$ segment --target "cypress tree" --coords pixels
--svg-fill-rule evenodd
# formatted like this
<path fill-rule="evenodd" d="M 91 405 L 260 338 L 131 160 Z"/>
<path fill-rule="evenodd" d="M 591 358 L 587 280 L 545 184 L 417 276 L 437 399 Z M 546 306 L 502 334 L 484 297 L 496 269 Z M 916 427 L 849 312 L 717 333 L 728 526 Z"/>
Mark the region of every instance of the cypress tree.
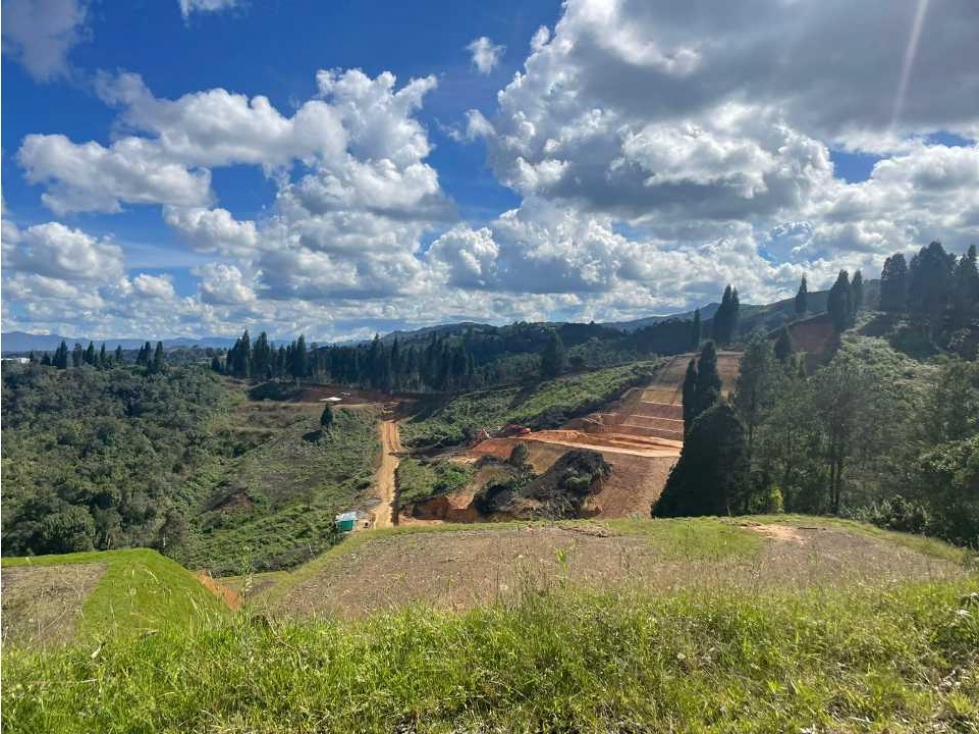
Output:
<path fill-rule="evenodd" d="M 663 492 L 652 508 L 652 516 L 657 517 L 716 515 L 727 515 L 748 510 L 750 498 L 748 487 L 748 467 L 744 428 L 733 409 L 722 401 L 704 413 L 695 420 L 685 440 L 678 463 L 671 472 Z"/>
<path fill-rule="evenodd" d="M 912 316 L 918 323 L 927 327 L 932 336 L 936 335 L 942 326 L 942 317 L 951 295 L 955 256 L 947 254 L 939 242 L 933 242 L 927 247 L 921 249 L 919 253 L 912 258 L 909 269 L 908 292 L 908 305 Z"/>
<path fill-rule="evenodd" d="M 329 404 L 326 404 L 321 415 L 320 420 L 321 428 L 327 431 L 331 429 L 334 422 L 334 414 L 332 408 Z"/>
<path fill-rule="evenodd" d="M 119 366 L 123 365 L 125 360 L 124 359 L 123 350 L 121 344 L 116 347 L 114 359 L 115 364 Z"/>
<path fill-rule="evenodd" d="M 954 271 L 951 318 L 953 327 L 963 327 L 970 323 L 979 312 L 979 271 L 977 267 L 976 246 L 972 245 L 966 254 L 959 259 Z"/>
<path fill-rule="evenodd" d="M 864 296 L 862 273 L 858 269 L 854 274 L 851 283 L 851 323 L 855 321 L 856 314 L 862 309 Z"/>
<path fill-rule="evenodd" d="M 164 349 L 163 346 L 162 341 L 158 341 L 154 353 L 152 365 L 152 372 L 159 373 L 163 371 L 165 363 Z"/>
<path fill-rule="evenodd" d="M 96 363 L 96 353 L 94 344 L 91 340 L 90 343 L 85 351 L 84 356 L 84 363 L 90 365 L 94 366 Z"/>
<path fill-rule="evenodd" d="M 54 354 L 52 362 L 55 367 L 61 370 L 67 369 L 68 365 L 69 354 L 67 346 L 63 339 Z"/>
<path fill-rule="evenodd" d="M 51 356 L 46 352 L 42 355 L 41 364 L 43 366 L 51 366 L 52 364 Z"/>
<path fill-rule="evenodd" d="M 808 310 L 808 295 L 807 280 L 805 275 L 803 275 L 794 301 L 795 312 L 797 316 L 803 316 Z"/>
<path fill-rule="evenodd" d="M 76 342 L 72 354 L 72 364 L 74 368 L 79 368 L 84 360 L 84 350 L 80 343 Z"/>
<path fill-rule="evenodd" d="M 842 333 L 851 322 L 851 292 L 848 271 L 841 270 L 836 281 L 828 293 L 827 310 L 830 315 L 834 329 L 838 333 Z"/>
<path fill-rule="evenodd" d="M 292 376 L 300 380 L 307 374 L 308 356 L 304 335 L 301 334 L 298 339 L 295 345 L 292 364 Z"/>
<path fill-rule="evenodd" d="M 713 341 L 708 341 L 702 350 L 697 368 L 696 395 L 694 406 L 694 419 L 714 405 L 720 399 L 722 385 L 717 368 L 717 352 Z"/>
<path fill-rule="evenodd" d="M 886 259 L 881 275 L 880 292 L 880 307 L 882 311 L 897 312 L 904 312 L 907 308 L 908 286 L 908 267 L 904 255 L 899 252 Z"/>
<path fill-rule="evenodd" d="M 98 363 L 99 361 L 99 367 L 103 369 L 108 366 L 108 357 L 105 342 L 103 342 L 100 349 L 99 354 Z"/>

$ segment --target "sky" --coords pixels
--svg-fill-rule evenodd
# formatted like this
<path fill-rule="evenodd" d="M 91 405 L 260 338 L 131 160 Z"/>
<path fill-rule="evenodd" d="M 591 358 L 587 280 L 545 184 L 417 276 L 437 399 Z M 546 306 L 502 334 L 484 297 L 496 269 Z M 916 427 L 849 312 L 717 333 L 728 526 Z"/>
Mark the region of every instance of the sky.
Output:
<path fill-rule="evenodd" d="M 742 302 L 761 303 L 792 295 L 804 273 L 812 289 L 828 286 L 842 267 L 876 278 L 885 257 L 939 240 L 956 253 L 979 241 L 979 15 L 974 0 L 604 0 L 457 2 L 302 2 L 298 0 L 4 0 L 2 7 L 2 329 L 92 338 L 234 336 L 246 328 L 286 340 L 301 333 L 322 343 L 453 321 L 613 321 L 679 311 L 715 300 L 728 282 L 739 288 Z"/>

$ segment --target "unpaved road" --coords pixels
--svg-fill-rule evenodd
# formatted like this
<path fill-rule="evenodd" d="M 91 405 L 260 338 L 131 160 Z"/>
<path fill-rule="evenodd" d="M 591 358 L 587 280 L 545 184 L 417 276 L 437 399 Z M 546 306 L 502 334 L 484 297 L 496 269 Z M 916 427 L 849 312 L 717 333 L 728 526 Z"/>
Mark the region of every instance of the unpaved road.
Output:
<path fill-rule="evenodd" d="M 375 528 L 392 526 L 396 504 L 396 493 L 395 472 L 399 462 L 398 453 L 402 451 L 398 426 L 395 420 L 385 420 L 380 423 L 381 451 L 381 461 L 376 476 L 377 491 L 380 501 L 371 513 L 373 520 L 372 524 Z"/>

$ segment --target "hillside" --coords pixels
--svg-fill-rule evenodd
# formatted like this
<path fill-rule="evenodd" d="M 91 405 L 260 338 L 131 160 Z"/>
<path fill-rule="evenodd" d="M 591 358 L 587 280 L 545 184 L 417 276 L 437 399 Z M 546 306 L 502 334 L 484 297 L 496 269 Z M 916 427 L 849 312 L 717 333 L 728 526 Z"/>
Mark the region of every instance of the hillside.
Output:
<path fill-rule="evenodd" d="M 979 621 L 975 612 L 979 581 L 961 566 L 962 554 L 946 546 L 850 523 L 781 516 L 720 520 L 677 520 L 417 528 L 363 532 L 292 574 L 280 574 L 249 603 L 260 616 L 217 627 L 165 627 L 145 639 L 114 639 L 93 656 L 88 646 L 45 651 L 4 648 L 3 725 L 14 730 L 82 732 L 116 729 L 170 732 L 202 730 L 293 731 L 726 731 L 751 732 L 794 731 L 968 731 L 979 722 Z"/>
<path fill-rule="evenodd" d="M 2 564 L 2 614 L 4 647 L 43 646 L 78 643 L 92 645 L 111 638 L 172 628 L 189 631 L 220 622 L 228 617 L 228 608 L 183 567 L 151 550 L 132 550 L 82 553 L 24 558 L 4 558 Z"/>

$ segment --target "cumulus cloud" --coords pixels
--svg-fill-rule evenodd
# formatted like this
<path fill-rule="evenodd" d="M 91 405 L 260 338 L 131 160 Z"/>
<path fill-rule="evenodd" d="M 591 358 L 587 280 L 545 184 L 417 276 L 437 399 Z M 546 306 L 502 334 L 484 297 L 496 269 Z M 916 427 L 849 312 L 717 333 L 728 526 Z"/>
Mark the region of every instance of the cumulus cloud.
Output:
<path fill-rule="evenodd" d="M 205 252 L 216 252 L 225 254 L 246 256 L 255 250 L 259 242 L 258 232 L 255 223 L 251 221 L 238 221 L 226 210 L 221 208 L 209 209 L 198 207 L 188 207 L 166 206 L 163 211 L 165 222 L 184 236 L 195 248 Z"/>
<path fill-rule="evenodd" d="M 122 249 L 110 241 L 93 237 L 78 229 L 72 229 L 56 221 L 32 226 L 22 233 L 18 231 L 14 247 L 5 252 L 4 266 L 16 270 L 68 281 L 80 280 L 104 282 L 119 277 L 125 269 Z"/>
<path fill-rule="evenodd" d="M 195 270 L 195 274 L 200 278 L 200 289 L 202 301 L 210 304 L 233 305 L 248 304 L 254 302 L 256 297 L 252 288 L 245 280 L 244 276 L 236 266 L 219 263 L 210 263 Z"/>
<path fill-rule="evenodd" d="M 142 273 L 133 278 L 131 285 L 132 293 L 138 297 L 158 301 L 169 301 L 176 298 L 176 293 L 172 282 L 172 278 L 169 274 L 153 275 Z"/>
<path fill-rule="evenodd" d="M 493 44 L 491 40 L 486 36 L 482 36 L 472 41 L 466 48 L 470 52 L 473 64 L 480 74 L 487 75 L 497 66 L 506 50 L 506 46 Z"/>
<path fill-rule="evenodd" d="M 19 61 L 35 80 L 45 82 L 69 74 L 67 58 L 73 47 L 86 38 L 87 3 L 77 0 L 5 0 L 2 7 L 2 39 L 3 53 Z"/>

